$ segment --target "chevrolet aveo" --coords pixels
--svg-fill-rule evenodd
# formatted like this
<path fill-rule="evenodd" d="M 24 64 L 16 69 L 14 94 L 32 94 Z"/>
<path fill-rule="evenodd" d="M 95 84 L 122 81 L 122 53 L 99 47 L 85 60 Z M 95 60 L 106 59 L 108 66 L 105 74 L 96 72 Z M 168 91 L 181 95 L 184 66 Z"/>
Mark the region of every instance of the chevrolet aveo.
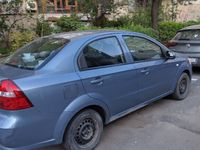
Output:
<path fill-rule="evenodd" d="M 40 38 L 26 45 L 8 57 L 0 66 L 0 148 L 7 150 L 27 150 L 62 143 L 65 148 L 69 150 L 91 150 L 99 143 L 103 129 L 103 126 L 131 112 L 166 96 L 171 95 L 177 100 L 181 100 L 185 98 L 189 91 L 191 76 L 191 66 L 187 59 L 175 56 L 170 50 L 155 40 L 143 34 L 123 31 L 87 31 L 83 32 L 78 32 L 64 33 Z"/>

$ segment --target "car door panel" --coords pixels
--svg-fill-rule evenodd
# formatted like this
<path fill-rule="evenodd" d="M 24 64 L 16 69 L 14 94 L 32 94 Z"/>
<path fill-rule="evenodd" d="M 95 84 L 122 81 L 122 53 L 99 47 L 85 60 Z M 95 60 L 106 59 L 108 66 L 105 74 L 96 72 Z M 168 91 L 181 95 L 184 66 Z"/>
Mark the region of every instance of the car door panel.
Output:
<path fill-rule="evenodd" d="M 149 62 L 143 62 L 143 67 L 139 68 L 141 76 L 139 84 L 140 94 L 141 96 L 139 101 L 142 102 L 150 100 L 170 92 L 172 91 L 173 79 L 175 77 L 177 68 L 175 63 L 173 61 L 163 60 L 157 60 Z M 148 70 L 148 72 L 143 72 L 143 70 Z"/>
<path fill-rule="evenodd" d="M 139 74 L 136 69 L 135 71 L 131 63 L 129 65 L 126 56 L 124 56 L 126 62 L 122 62 L 116 63 L 121 57 L 116 56 L 121 53 L 119 52 L 115 53 L 116 51 L 120 51 L 124 53 L 121 46 L 119 47 L 115 45 L 119 44 L 119 40 L 117 44 L 112 37 L 103 37 L 105 38 L 100 38 L 90 42 L 83 48 L 82 53 L 80 59 L 83 63 L 85 60 L 84 66 L 82 70 L 78 71 L 78 75 L 79 75 L 81 79 L 86 92 L 87 92 L 90 97 L 104 101 L 110 109 L 111 115 L 115 115 L 125 110 L 135 106 L 138 98 L 138 81 L 137 79 Z M 114 64 L 111 62 L 115 62 Z"/>
<path fill-rule="evenodd" d="M 118 114 L 119 113 L 131 107 L 134 107 L 137 103 L 137 99 L 139 99 L 138 94 L 138 81 L 137 79 L 139 74 L 138 74 L 137 70 L 133 72 L 133 68 L 132 65 L 128 64 L 129 65 L 123 65 L 112 67 L 108 67 L 104 68 L 85 71 L 80 72 L 78 73 L 80 77 L 82 80 L 85 90 L 87 91 L 88 95 L 96 99 L 103 100 L 107 105 L 111 111 L 112 115 Z M 92 82 L 98 82 L 96 83 L 90 83 Z"/>
<path fill-rule="evenodd" d="M 125 35 L 127 36 L 123 36 L 123 38 L 128 49 L 132 55 L 134 61 L 133 66 L 137 68 L 139 73 L 140 73 L 139 82 L 139 95 L 138 104 L 147 101 L 154 99 L 172 91 L 173 79 L 174 76 L 176 76 L 176 67 L 177 69 L 176 63 L 172 60 L 166 59 L 163 54 L 162 50 L 160 46 L 149 39 L 143 37 L 137 36 Z"/>

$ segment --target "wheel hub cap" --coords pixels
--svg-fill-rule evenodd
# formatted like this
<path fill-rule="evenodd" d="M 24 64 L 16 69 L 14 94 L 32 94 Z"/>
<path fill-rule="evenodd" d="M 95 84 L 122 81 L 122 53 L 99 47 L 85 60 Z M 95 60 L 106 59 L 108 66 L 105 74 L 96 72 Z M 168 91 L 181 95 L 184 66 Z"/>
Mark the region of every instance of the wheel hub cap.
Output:
<path fill-rule="evenodd" d="M 181 94 L 185 93 L 185 92 L 187 88 L 187 80 L 186 79 L 182 79 L 180 83 L 179 90 Z"/>
<path fill-rule="evenodd" d="M 95 125 L 93 120 L 91 119 L 86 119 L 82 121 L 79 125 L 76 131 L 76 133 L 75 138 L 74 136 L 76 142 L 81 145 L 84 145 L 88 143 L 93 139 L 95 132 Z"/>

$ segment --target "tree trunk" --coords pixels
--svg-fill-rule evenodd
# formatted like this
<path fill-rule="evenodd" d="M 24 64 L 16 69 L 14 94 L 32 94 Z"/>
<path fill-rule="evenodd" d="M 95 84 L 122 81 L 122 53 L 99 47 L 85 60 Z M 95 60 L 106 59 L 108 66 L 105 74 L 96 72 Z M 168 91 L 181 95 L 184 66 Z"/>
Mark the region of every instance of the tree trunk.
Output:
<path fill-rule="evenodd" d="M 4 40 L 5 44 L 5 48 L 9 48 L 7 49 L 11 48 L 10 35 L 7 35 L 5 39 Z"/>
<path fill-rule="evenodd" d="M 152 0 L 151 15 L 152 28 L 155 29 L 159 28 L 158 27 L 158 17 L 159 13 L 158 15 L 159 11 L 159 7 L 160 3 L 161 0 Z"/>
<path fill-rule="evenodd" d="M 147 5 L 147 1 L 149 0 L 143 0 L 142 3 L 143 8 L 145 8 Z"/>

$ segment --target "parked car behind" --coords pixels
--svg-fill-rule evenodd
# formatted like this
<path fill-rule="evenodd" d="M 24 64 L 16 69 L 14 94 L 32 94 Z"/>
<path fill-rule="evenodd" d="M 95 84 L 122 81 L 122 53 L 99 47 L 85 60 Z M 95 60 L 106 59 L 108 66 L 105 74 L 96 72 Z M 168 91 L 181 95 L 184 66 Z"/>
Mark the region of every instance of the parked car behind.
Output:
<path fill-rule="evenodd" d="M 5 62 L 0 66 L 0 149 L 27 150 L 50 145 L 63 143 L 66 149 L 71 150 L 91 150 L 99 143 L 103 129 L 103 126 L 131 112 L 168 95 L 172 95 L 176 100 L 182 100 L 188 95 L 191 77 L 191 66 L 186 58 L 177 57 L 167 48 L 155 40 L 143 34 L 123 31 L 87 31 L 83 32 L 78 32 L 64 33 L 40 38 L 26 45 L 7 58 Z"/>
<path fill-rule="evenodd" d="M 177 53 L 185 57 L 188 57 L 190 62 L 191 62 L 193 66 L 200 67 L 200 25 L 194 25 L 182 29 L 178 31 L 174 38 L 168 43 L 168 47 Z"/>

